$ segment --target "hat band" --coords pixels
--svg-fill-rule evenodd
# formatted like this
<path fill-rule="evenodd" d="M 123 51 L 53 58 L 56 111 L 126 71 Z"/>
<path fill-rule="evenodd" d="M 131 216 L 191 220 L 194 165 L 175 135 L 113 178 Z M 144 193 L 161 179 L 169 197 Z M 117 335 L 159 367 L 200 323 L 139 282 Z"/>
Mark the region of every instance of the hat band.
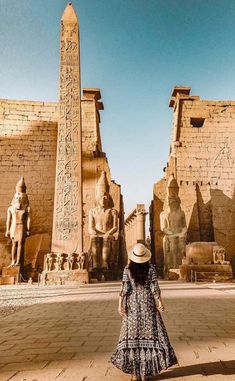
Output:
<path fill-rule="evenodd" d="M 140 255 L 136 254 L 133 250 L 133 254 L 138 257 L 142 257 L 145 256 L 146 252 L 143 254 Z"/>

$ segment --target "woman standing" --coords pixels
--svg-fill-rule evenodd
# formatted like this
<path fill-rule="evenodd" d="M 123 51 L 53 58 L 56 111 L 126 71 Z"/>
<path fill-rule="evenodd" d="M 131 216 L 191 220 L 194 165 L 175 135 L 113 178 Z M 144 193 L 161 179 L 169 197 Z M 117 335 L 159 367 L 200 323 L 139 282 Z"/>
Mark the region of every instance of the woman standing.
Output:
<path fill-rule="evenodd" d="M 111 357 L 111 361 L 114 365 L 125 373 L 132 374 L 132 380 L 150 380 L 155 375 L 177 363 L 177 359 L 174 351 L 171 345 L 163 322 L 159 310 L 164 312 L 164 307 L 161 298 L 161 294 L 157 279 L 155 266 L 150 263 L 151 253 L 143 244 L 138 243 L 134 247 L 128 254 L 130 262 L 124 269 L 122 286 L 120 294 L 118 311 L 123 317 L 119 341 L 116 350 Z"/>

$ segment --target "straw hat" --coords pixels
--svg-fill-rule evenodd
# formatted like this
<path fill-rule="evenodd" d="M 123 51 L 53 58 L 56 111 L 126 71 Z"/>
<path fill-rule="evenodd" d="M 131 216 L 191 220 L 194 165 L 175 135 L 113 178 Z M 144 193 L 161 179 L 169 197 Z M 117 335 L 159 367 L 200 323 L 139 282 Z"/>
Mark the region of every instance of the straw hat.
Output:
<path fill-rule="evenodd" d="M 144 263 L 150 260 L 151 256 L 151 252 L 146 248 L 144 244 L 140 243 L 138 243 L 133 246 L 133 247 L 128 253 L 128 258 L 132 261 L 136 263 Z"/>

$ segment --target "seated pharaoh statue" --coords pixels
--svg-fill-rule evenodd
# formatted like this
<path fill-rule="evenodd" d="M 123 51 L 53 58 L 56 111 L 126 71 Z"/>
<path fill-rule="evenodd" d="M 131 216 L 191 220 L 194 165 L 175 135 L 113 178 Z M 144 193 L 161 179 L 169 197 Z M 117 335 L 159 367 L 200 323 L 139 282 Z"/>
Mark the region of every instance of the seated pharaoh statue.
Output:
<path fill-rule="evenodd" d="M 24 246 L 26 237 L 29 236 L 30 226 L 30 210 L 28 197 L 26 191 L 26 185 L 22 176 L 16 186 L 16 192 L 9 207 L 7 211 L 7 216 L 6 231 L 5 236 L 11 238 L 12 242 L 12 257 L 11 266 L 15 266 L 24 265 Z"/>
<path fill-rule="evenodd" d="M 114 239 L 114 234 L 118 228 L 118 212 L 113 207 L 113 202 L 111 197 L 109 193 L 109 184 L 106 176 L 106 172 L 102 170 L 102 173 L 96 187 L 96 198 L 97 206 L 89 210 L 89 232 L 91 239 L 91 245 L 90 250 L 92 257 L 92 265 L 93 269 L 110 269 L 110 260 L 112 249 L 112 242 Z"/>
<path fill-rule="evenodd" d="M 178 195 L 179 189 L 177 182 L 172 174 L 168 182 L 167 193 L 167 208 L 160 215 L 160 224 L 162 232 L 165 234 L 163 241 L 164 261 L 164 270 L 166 277 L 168 274 L 170 269 L 178 269 L 182 262 L 182 258 L 185 256 L 186 246 L 186 241 L 187 229 L 185 215 L 184 211 L 181 208 L 181 203 L 180 199 Z"/>

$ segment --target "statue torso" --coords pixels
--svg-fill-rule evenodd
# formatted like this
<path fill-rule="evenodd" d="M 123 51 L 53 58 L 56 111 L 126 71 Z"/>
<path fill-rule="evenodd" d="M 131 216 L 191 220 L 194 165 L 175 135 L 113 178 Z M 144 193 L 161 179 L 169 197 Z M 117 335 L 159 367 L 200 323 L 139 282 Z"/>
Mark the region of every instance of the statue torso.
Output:
<path fill-rule="evenodd" d="M 17 210 L 13 208 L 11 208 L 12 218 L 10 229 L 10 237 L 16 241 L 20 241 L 24 239 L 26 235 L 26 222 L 27 212 L 23 209 Z"/>
<path fill-rule="evenodd" d="M 183 212 L 181 209 L 177 209 L 179 210 L 175 210 L 170 212 L 169 211 L 167 217 L 169 228 L 173 233 L 180 233 L 184 227 L 185 227 L 183 223 L 184 219 Z"/>
<path fill-rule="evenodd" d="M 95 224 L 95 228 L 104 232 L 103 235 L 106 231 L 107 233 L 114 225 L 114 213 L 116 212 L 114 209 L 110 208 L 106 209 L 102 209 L 98 207 L 92 209 L 92 215 L 94 219 Z"/>

